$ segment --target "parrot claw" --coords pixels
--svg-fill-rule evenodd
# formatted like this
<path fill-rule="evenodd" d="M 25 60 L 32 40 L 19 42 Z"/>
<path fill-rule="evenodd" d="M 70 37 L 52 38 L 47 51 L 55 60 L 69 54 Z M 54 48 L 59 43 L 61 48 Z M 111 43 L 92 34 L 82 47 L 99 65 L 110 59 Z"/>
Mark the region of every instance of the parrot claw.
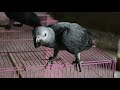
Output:
<path fill-rule="evenodd" d="M 10 25 L 6 25 L 5 28 L 6 29 L 10 30 L 12 27 Z"/>
<path fill-rule="evenodd" d="M 53 67 L 51 66 L 55 63 L 53 63 L 56 58 L 57 57 L 50 57 L 46 65 L 45 66 L 46 69 L 48 65 L 50 62 L 50 69 Z M 60 59 L 62 58 L 57 58 L 58 61 L 62 60 Z"/>
<path fill-rule="evenodd" d="M 78 68 L 80 73 L 81 71 L 81 65 L 82 61 L 73 61 L 72 65 L 73 64 L 75 64 L 75 68 L 78 73 Z"/>
<path fill-rule="evenodd" d="M 51 70 L 52 66 L 52 65 L 55 58 L 54 57 L 50 57 L 46 65 L 45 66 L 46 69 L 49 63 L 51 64 L 50 67 Z"/>

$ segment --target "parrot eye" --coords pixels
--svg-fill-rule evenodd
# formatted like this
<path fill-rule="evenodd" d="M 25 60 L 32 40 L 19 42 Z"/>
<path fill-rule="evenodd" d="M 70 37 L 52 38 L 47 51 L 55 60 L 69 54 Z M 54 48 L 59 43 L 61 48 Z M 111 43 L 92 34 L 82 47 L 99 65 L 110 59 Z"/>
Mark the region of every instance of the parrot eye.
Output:
<path fill-rule="evenodd" d="M 46 32 L 45 35 L 43 36 L 46 36 Z"/>

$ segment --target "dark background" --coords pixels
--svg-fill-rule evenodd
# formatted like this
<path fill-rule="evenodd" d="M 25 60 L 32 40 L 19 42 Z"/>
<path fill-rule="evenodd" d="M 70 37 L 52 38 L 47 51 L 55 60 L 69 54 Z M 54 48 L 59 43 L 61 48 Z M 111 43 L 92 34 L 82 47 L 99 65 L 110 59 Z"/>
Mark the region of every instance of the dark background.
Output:
<path fill-rule="evenodd" d="M 113 51 L 116 53 L 117 53 L 118 47 L 118 41 L 120 38 L 120 12 L 48 12 L 50 15 L 59 21 L 65 21 L 78 23 L 84 27 L 89 31 L 92 33 L 93 37 L 96 41 L 97 48 L 98 47 L 106 50 Z"/>
<path fill-rule="evenodd" d="M 95 29 L 109 32 L 118 33 L 120 34 L 120 12 L 49 12 L 50 14 L 54 16 L 54 17 L 60 21 L 67 21 L 80 23 L 82 26 L 90 28 L 94 28 Z"/>

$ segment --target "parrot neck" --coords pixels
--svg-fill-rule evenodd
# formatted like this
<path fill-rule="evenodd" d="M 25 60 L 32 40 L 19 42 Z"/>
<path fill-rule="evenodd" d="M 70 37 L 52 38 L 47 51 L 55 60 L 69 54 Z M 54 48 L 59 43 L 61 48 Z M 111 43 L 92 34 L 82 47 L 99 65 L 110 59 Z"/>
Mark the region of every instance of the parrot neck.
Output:
<path fill-rule="evenodd" d="M 44 45 L 44 46 L 52 48 L 54 48 L 55 44 L 55 42 L 53 41 L 51 42 L 46 42 Z"/>
<path fill-rule="evenodd" d="M 55 44 L 55 39 L 53 39 L 47 42 L 45 42 L 44 46 L 51 47 L 49 48 L 54 48 Z"/>

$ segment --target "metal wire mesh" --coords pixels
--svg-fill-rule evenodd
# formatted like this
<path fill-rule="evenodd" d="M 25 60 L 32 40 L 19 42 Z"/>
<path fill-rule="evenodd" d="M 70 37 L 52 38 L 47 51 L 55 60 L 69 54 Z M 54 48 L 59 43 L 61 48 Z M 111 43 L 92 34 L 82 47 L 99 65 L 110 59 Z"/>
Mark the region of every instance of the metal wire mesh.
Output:
<path fill-rule="evenodd" d="M 0 27 L 0 78 L 113 78 L 114 76 L 114 72 L 116 65 L 116 60 L 115 60 L 108 55 L 103 51 L 95 47 L 94 47 L 89 50 L 85 51 L 81 53 L 81 58 L 84 62 L 81 67 L 82 71 L 83 72 L 77 72 L 74 67 L 71 63 L 75 60 L 75 57 L 73 55 L 66 51 L 60 51 L 59 55 L 58 56 L 63 60 L 59 61 L 55 61 L 53 66 L 51 70 L 49 65 L 46 70 L 45 66 L 47 62 L 49 57 L 53 55 L 53 49 L 45 47 L 41 47 L 37 49 L 34 48 L 32 38 L 32 32 L 31 32 L 33 28 L 29 26 L 25 25 L 22 26 L 24 27 L 13 27 L 13 29 L 11 30 L 6 30 L 2 27 Z M 43 14 L 39 14 L 39 15 L 42 19 L 41 23 L 45 26 L 52 23 L 56 23 L 57 21 L 58 20 L 53 20 L 49 15 Z M 8 20 L 8 19 L 3 12 L 0 12 L 0 24 L 2 25 L 7 24 Z"/>

